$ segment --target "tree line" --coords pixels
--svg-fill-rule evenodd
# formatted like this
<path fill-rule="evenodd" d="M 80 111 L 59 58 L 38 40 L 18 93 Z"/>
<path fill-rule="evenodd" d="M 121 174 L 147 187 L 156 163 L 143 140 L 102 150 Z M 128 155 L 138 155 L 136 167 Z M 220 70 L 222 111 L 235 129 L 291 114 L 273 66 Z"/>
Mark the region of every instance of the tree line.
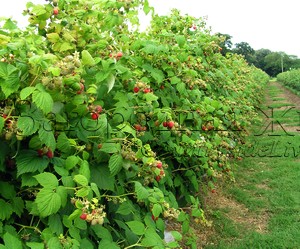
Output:
<path fill-rule="evenodd" d="M 246 42 L 242 42 L 233 44 L 231 40 L 232 36 L 225 34 L 217 33 L 217 36 L 221 37 L 221 43 L 219 44 L 222 48 L 221 52 L 224 56 L 228 53 L 234 53 L 243 55 L 249 64 L 252 64 L 266 72 L 266 73 L 272 77 L 276 77 L 280 73 L 291 69 L 300 68 L 300 59 L 295 55 L 289 55 L 284 52 L 275 52 L 268 49 L 264 49 L 255 50 Z"/>

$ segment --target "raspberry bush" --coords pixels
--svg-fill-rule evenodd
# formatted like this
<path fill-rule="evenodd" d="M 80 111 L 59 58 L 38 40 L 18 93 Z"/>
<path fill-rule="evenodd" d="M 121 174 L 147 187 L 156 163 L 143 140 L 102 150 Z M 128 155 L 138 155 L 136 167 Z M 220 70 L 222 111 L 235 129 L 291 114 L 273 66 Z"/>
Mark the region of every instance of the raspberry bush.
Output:
<path fill-rule="evenodd" d="M 239 157 L 239 147 L 247 133 L 247 129 L 256 117 L 255 106 L 260 99 L 263 86 L 268 80 L 266 74 L 254 67 L 248 65 L 242 57 L 235 55 L 221 56 L 220 38 L 210 35 L 203 20 L 181 15 L 176 9 L 168 16 L 156 16 L 147 1 L 137 0 L 109 1 L 53 0 L 44 5 L 26 4 L 30 25 L 24 30 L 20 30 L 14 21 L 7 19 L 0 28 L 0 130 L 1 134 L 0 169 L 0 232 L 3 248 L 9 244 L 16 248 L 176 248 L 181 243 L 196 249 L 195 243 L 189 232 L 189 224 L 194 218 L 205 222 L 199 192 L 216 189 L 214 184 L 219 177 L 234 177 L 231 169 L 235 158 Z M 182 232 L 172 231 L 175 241 L 167 243 L 163 240 L 167 221 L 182 223 Z M 153 13 L 153 20 L 147 32 L 138 32 L 138 12 Z"/>

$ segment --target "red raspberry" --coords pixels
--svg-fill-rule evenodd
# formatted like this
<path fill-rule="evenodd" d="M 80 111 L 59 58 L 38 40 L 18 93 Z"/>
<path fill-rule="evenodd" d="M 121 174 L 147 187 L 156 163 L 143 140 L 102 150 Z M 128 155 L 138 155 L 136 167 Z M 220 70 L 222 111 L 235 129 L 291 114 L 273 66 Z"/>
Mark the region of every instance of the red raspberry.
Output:
<path fill-rule="evenodd" d="M 134 87 L 133 91 L 136 93 L 138 93 L 140 89 L 138 87 Z"/>
<path fill-rule="evenodd" d="M 82 213 L 80 216 L 80 219 L 85 220 L 86 220 L 87 216 L 87 214 L 86 213 Z"/>
<path fill-rule="evenodd" d="M 50 159 L 54 157 L 53 151 L 50 149 L 49 148 L 46 154 L 46 156 Z"/>
<path fill-rule="evenodd" d="M 162 162 L 158 161 L 157 164 L 157 168 L 160 168 L 158 169 L 162 168 Z"/>
<path fill-rule="evenodd" d="M 173 121 L 169 121 L 167 124 L 170 129 L 173 128 L 174 124 L 174 122 Z"/>
<path fill-rule="evenodd" d="M 94 112 L 92 114 L 91 112 L 91 117 L 93 120 L 97 120 L 99 118 L 99 114 Z"/>

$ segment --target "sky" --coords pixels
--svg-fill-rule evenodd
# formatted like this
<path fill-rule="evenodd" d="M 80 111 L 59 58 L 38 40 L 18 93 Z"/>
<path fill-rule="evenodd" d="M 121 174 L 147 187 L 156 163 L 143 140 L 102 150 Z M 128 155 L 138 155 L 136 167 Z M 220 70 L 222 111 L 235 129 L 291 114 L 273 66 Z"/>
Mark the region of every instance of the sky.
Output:
<path fill-rule="evenodd" d="M 275 52 L 282 51 L 290 55 L 297 55 L 300 59 L 300 36 L 299 32 L 300 16 L 299 14 L 300 0 L 219 0 L 149 0 L 150 5 L 154 7 L 157 14 L 161 15 L 168 14 L 172 8 L 176 8 L 180 10 L 182 14 L 187 14 L 197 17 L 207 17 L 207 24 L 211 29 L 213 34 L 218 32 L 231 35 L 233 43 L 246 42 L 255 50 L 265 48 Z M 22 16 L 22 12 L 25 8 L 27 0 L 0 0 L 0 16 L 11 17 L 23 26 L 27 23 L 27 18 Z M 45 0 L 30 0 L 34 3 L 45 3 Z M 144 26 L 148 19 L 144 17 L 143 20 Z"/>

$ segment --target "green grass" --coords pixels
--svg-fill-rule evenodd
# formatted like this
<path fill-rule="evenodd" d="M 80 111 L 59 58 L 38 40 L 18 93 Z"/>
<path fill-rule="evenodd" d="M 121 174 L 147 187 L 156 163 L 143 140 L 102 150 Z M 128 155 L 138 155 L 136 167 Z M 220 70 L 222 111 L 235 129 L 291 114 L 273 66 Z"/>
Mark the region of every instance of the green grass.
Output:
<path fill-rule="evenodd" d="M 242 249 L 254 248 L 271 249 L 300 248 L 300 137 L 300 133 L 290 133 L 295 136 L 289 136 L 284 131 L 280 130 L 273 133 L 267 132 L 259 136 L 254 136 L 249 137 L 246 147 L 244 160 L 238 163 L 238 168 L 235 175 L 237 183 L 225 185 L 222 190 L 224 195 L 234 199 L 238 203 L 248 208 L 249 214 L 258 219 L 265 219 L 266 228 L 263 233 L 258 232 L 252 227 L 246 226 L 242 223 L 236 222 L 230 219 L 230 210 L 226 209 L 220 209 L 215 211 L 216 215 L 212 216 L 216 233 L 211 240 L 211 244 L 207 245 L 204 249 Z M 282 117 L 283 110 L 278 110 L 274 109 L 274 117 L 287 125 L 295 123 L 295 119 L 291 112 Z M 269 94 L 275 96 L 281 92 L 271 86 Z M 276 103 L 278 107 L 285 106 L 278 103 Z"/>

